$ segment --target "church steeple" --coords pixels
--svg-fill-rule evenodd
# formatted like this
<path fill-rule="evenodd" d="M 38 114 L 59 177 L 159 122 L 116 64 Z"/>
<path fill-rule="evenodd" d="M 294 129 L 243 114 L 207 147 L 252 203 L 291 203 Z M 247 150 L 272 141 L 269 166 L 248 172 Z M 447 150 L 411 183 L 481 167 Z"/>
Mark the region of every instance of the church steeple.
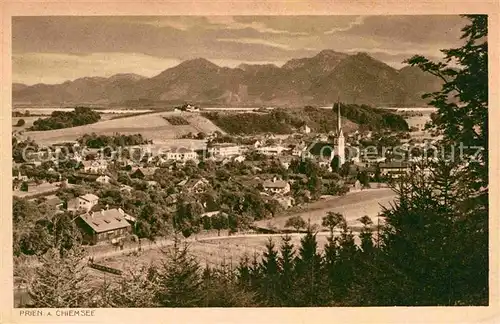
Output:
<path fill-rule="evenodd" d="M 341 124 L 341 120 L 340 103 L 340 97 L 337 102 L 337 118 L 338 122 L 337 129 L 337 133 L 340 137 L 341 133 L 343 135 Z"/>
<path fill-rule="evenodd" d="M 343 133 L 341 121 L 340 101 L 340 97 L 339 96 L 337 103 L 337 128 L 334 154 L 338 156 L 340 165 L 344 164 L 345 160 L 345 139 Z M 333 153 L 332 155 L 332 160 L 333 158 Z"/>

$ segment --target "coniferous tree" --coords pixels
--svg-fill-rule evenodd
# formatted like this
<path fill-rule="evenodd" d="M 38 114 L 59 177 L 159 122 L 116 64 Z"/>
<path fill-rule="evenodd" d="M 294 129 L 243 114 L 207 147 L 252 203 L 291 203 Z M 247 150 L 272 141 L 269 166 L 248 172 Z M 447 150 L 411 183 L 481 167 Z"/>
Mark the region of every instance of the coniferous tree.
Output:
<path fill-rule="evenodd" d="M 155 280 L 158 287 L 155 300 L 163 307 L 197 307 L 203 304 L 203 297 L 202 282 L 199 265 L 193 256 L 189 255 L 187 246 L 179 247 L 177 239 L 173 247 L 170 251 L 165 251 L 167 258 L 162 261 L 162 265 L 157 271 Z"/>
<path fill-rule="evenodd" d="M 81 250 L 77 249 L 72 249 L 61 254 L 58 248 L 50 250 L 40 258 L 42 265 L 36 268 L 33 274 L 24 278 L 31 301 L 31 306 L 42 308 L 91 307 L 95 307 L 97 302 L 93 297 L 93 288 L 90 287 L 87 281 L 87 273 L 85 266 L 84 256 Z"/>
<path fill-rule="evenodd" d="M 250 289 L 251 287 L 250 260 L 247 254 L 245 254 L 240 260 L 240 261 L 236 270 L 237 270 L 237 276 L 238 282 L 241 287 L 245 289 Z"/>
<path fill-rule="evenodd" d="M 337 289 L 338 279 L 336 269 L 337 264 L 338 260 L 338 243 L 336 238 L 330 235 L 327 240 L 327 244 L 325 245 L 323 259 L 323 265 L 324 277 L 326 278 L 325 283 L 327 284 L 328 300 L 328 304 L 334 305 L 338 302 L 337 293 Z"/>
<path fill-rule="evenodd" d="M 266 245 L 266 250 L 263 254 L 263 257 L 260 264 L 262 279 L 260 283 L 260 292 L 259 294 L 264 304 L 270 306 L 279 306 L 279 296 L 278 292 L 279 288 L 279 275 L 281 270 L 279 266 L 278 257 L 278 253 L 275 248 L 275 244 L 270 237 Z"/>
<path fill-rule="evenodd" d="M 373 254 L 374 250 L 373 234 L 371 225 L 373 224 L 373 221 L 366 215 L 357 220 L 359 220 L 363 225 L 363 229 L 362 227 L 359 237 L 361 241 L 361 249 L 365 256 L 369 257 L 368 256 Z"/>
<path fill-rule="evenodd" d="M 247 290 L 239 284 L 238 279 L 232 268 L 228 265 L 223 263 L 215 267 L 206 267 L 203 273 L 203 283 L 202 287 L 204 291 L 204 307 L 249 307 L 256 306 L 255 295 L 252 291 Z"/>
<path fill-rule="evenodd" d="M 288 234 L 282 237 L 282 243 L 280 247 L 280 255 L 278 258 L 278 262 L 280 270 L 279 294 L 280 296 L 281 306 L 293 306 L 293 294 L 295 274 L 294 271 L 294 260 L 295 256 L 293 244 L 291 244 L 291 238 Z"/>
<path fill-rule="evenodd" d="M 260 286 L 260 285 L 262 278 L 261 268 L 259 263 L 257 251 L 253 255 L 252 261 L 249 268 L 250 276 L 250 284 L 252 288 L 252 290 L 257 291 Z"/>
<path fill-rule="evenodd" d="M 340 237 L 337 238 L 338 250 L 338 254 L 337 261 L 335 266 L 336 288 L 337 297 L 341 299 L 347 296 L 351 284 L 354 277 L 354 273 L 356 269 L 355 265 L 358 249 L 355 243 L 353 233 L 348 227 L 345 219 L 342 215 L 342 219 L 339 225 L 341 229 Z"/>
<path fill-rule="evenodd" d="M 431 176 L 420 169 L 394 184 L 398 197 L 397 203 L 384 211 L 386 225 L 381 237 L 381 251 L 377 252 L 376 264 L 380 293 L 373 299 L 377 304 L 398 305 L 483 305 L 488 303 L 488 66 L 487 15 L 466 15 L 471 22 L 462 29 L 464 45 L 458 48 L 445 50 L 445 62 L 435 63 L 421 56 L 412 57 L 408 62 L 442 79 L 444 84 L 441 90 L 427 95 L 431 104 L 439 109 L 432 117 L 431 130 L 444 136 L 441 142 L 441 161 L 429 167 Z M 392 281 L 381 280 L 387 275 Z M 451 61 L 459 65 L 448 66 Z"/>
<path fill-rule="evenodd" d="M 155 300 L 154 300 L 157 287 L 155 284 L 155 267 L 143 267 L 135 271 L 131 271 L 121 278 L 121 279 L 117 284 L 111 285 L 103 284 L 103 304 L 107 307 L 130 308 L 145 308 L 158 306 Z"/>
<path fill-rule="evenodd" d="M 296 286 L 297 294 L 295 302 L 299 306 L 320 306 L 322 301 L 322 294 L 320 293 L 322 288 L 321 273 L 321 257 L 317 250 L 317 246 L 316 235 L 309 226 L 305 236 L 301 240 L 301 244 L 298 255 L 295 260 Z"/>

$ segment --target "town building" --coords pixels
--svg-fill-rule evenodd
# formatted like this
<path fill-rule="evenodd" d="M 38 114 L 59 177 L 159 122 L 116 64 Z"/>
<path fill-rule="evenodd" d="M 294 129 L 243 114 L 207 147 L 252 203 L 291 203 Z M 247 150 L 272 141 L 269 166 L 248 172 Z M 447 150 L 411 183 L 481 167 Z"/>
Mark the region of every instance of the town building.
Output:
<path fill-rule="evenodd" d="M 300 127 L 300 132 L 304 134 L 308 134 L 311 133 L 311 128 L 306 124 L 304 124 L 304 125 Z"/>
<path fill-rule="evenodd" d="M 150 181 L 146 181 L 147 187 L 150 188 L 155 188 L 159 187 L 159 186 L 158 182 L 153 180 L 148 180 Z"/>
<path fill-rule="evenodd" d="M 285 150 L 286 152 L 287 148 L 280 145 L 274 145 L 272 146 L 265 146 L 257 148 L 257 152 L 267 156 L 276 156 L 281 155 Z"/>
<path fill-rule="evenodd" d="M 246 157 L 243 155 L 238 155 L 240 156 L 236 156 L 233 160 L 234 162 L 238 162 L 241 163 L 246 160 Z"/>
<path fill-rule="evenodd" d="M 216 143 L 218 144 L 213 143 L 215 144 L 211 144 L 207 147 L 207 151 L 210 157 L 214 157 L 216 158 L 220 157 L 224 158 L 226 157 L 237 156 L 241 154 L 241 147 L 238 145 L 230 143 Z"/>
<path fill-rule="evenodd" d="M 345 139 L 341 123 L 340 101 L 337 104 L 337 126 L 335 131 L 330 138 L 322 137 L 308 145 L 308 148 L 304 155 L 309 158 L 315 158 L 319 164 L 325 166 L 330 167 L 333 160 L 337 155 L 339 159 L 339 165 L 342 166 L 346 162 L 345 153 Z M 330 141 L 331 137 L 333 137 L 333 141 Z"/>
<path fill-rule="evenodd" d="M 181 162 L 185 162 L 189 160 L 196 160 L 197 158 L 197 154 L 194 150 L 183 148 L 179 148 L 172 150 L 165 153 L 165 156 L 166 160 L 173 160 Z"/>
<path fill-rule="evenodd" d="M 89 161 L 82 161 L 83 168 L 84 172 L 91 173 L 101 173 L 106 172 L 108 165 L 106 161 L 105 160 L 95 161 L 97 160 L 93 160 Z"/>
<path fill-rule="evenodd" d="M 100 242 L 106 242 L 113 243 L 129 235 L 132 231 L 132 227 L 129 221 L 134 222 L 135 218 L 127 214 L 120 208 L 116 209 L 102 210 L 101 211 L 95 212 L 90 211 L 80 216 L 76 219 L 76 223 L 83 235 L 83 243 L 90 244 L 96 244 Z"/>
<path fill-rule="evenodd" d="M 101 175 L 97 177 L 95 181 L 99 183 L 105 184 L 109 184 L 112 179 L 112 178 L 107 175 Z"/>
<path fill-rule="evenodd" d="M 282 180 L 278 180 L 275 176 L 272 180 L 267 180 L 262 183 L 262 186 L 265 192 L 267 193 L 280 194 L 284 195 L 291 191 L 290 190 L 290 184 L 286 181 Z"/>
<path fill-rule="evenodd" d="M 67 210 L 76 212 L 77 211 L 89 211 L 98 203 L 99 199 L 99 197 L 93 194 L 86 194 L 75 198 L 68 201 L 67 206 Z"/>
<path fill-rule="evenodd" d="M 182 187 L 182 191 L 188 193 L 202 193 L 206 191 L 209 185 L 209 181 L 208 180 L 204 178 L 200 178 L 196 179 L 197 178 L 191 178 L 193 179 L 186 180 L 185 183 L 179 183 Z"/>
<path fill-rule="evenodd" d="M 76 173 L 75 173 L 69 177 L 69 181 L 73 184 L 87 183 L 96 182 L 104 184 L 112 183 L 115 180 L 107 174 L 99 173 L 90 173 L 78 172 Z"/>
<path fill-rule="evenodd" d="M 295 157 L 287 155 L 288 156 L 282 156 L 278 158 L 279 161 L 281 165 L 282 166 L 286 169 L 290 169 L 289 168 L 292 162 L 295 158 Z"/>
<path fill-rule="evenodd" d="M 301 156 L 307 151 L 307 147 L 305 143 L 303 142 L 302 142 L 299 144 L 290 145 L 289 147 L 291 150 L 291 154 L 294 156 Z"/>
<path fill-rule="evenodd" d="M 354 180 L 347 183 L 349 186 L 349 192 L 358 192 L 362 190 L 363 188 L 363 186 L 359 180 Z"/>
<path fill-rule="evenodd" d="M 126 192 L 130 194 L 132 192 L 133 188 L 133 187 L 126 185 L 122 184 L 119 189 L 122 193 Z"/>
<path fill-rule="evenodd" d="M 380 163 L 379 166 L 380 174 L 385 177 L 396 178 L 400 177 L 402 175 L 406 174 L 409 170 L 409 164 L 406 162 L 390 162 L 386 163 Z"/>
<path fill-rule="evenodd" d="M 145 168 L 135 167 L 131 169 L 131 178 L 134 178 L 143 179 L 147 177 L 153 177 L 155 173 L 158 168 L 157 167 Z"/>
<path fill-rule="evenodd" d="M 261 141 L 259 140 L 255 140 L 251 146 L 256 149 L 262 146 L 263 145 Z"/>

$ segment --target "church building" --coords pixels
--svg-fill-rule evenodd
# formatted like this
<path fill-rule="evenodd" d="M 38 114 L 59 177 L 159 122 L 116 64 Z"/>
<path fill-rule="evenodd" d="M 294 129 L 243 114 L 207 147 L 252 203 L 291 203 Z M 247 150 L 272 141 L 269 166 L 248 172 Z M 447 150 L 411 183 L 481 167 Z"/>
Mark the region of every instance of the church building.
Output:
<path fill-rule="evenodd" d="M 331 156 L 331 160 L 333 160 L 334 156 L 337 155 L 339 156 L 340 164 L 341 165 L 345 163 L 345 140 L 342 128 L 341 122 L 340 101 L 338 101 L 337 104 L 337 126 L 334 143 L 334 147 L 335 147 L 334 151 Z M 334 105 L 333 109 L 336 106 Z"/>
<path fill-rule="evenodd" d="M 335 130 L 331 136 L 330 135 L 330 141 L 315 141 L 309 145 L 307 150 L 306 157 L 315 158 L 321 165 L 325 165 L 330 166 L 335 156 L 338 155 L 339 159 L 340 165 L 344 164 L 346 162 L 345 155 L 345 140 L 342 128 L 340 106 L 340 102 L 333 105 L 332 110 L 333 112 L 337 107 L 337 125 Z M 332 136 L 334 141 L 331 141 Z"/>

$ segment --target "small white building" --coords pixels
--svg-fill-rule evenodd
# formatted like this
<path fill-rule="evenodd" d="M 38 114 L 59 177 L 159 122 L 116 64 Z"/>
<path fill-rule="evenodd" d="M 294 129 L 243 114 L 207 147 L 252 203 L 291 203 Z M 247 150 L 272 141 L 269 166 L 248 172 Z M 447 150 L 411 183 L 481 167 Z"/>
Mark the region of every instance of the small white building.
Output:
<path fill-rule="evenodd" d="M 276 156 L 281 155 L 285 150 L 286 152 L 287 148 L 280 145 L 276 145 L 274 146 L 266 146 L 257 148 L 257 151 L 262 154 L 264 155 L 271 156 Z"/>
<path fill-rule="evenodd" d="M 166 160 L 173 160 L 181 162 L 185 162 L 189 160 L 196 160 L 197 158 L 197 154 L 194 150 L 183 148 L 178 148 L 173 150 L 166 152 L 165 156 Z"/>
<path fill-rule="evenodd" d="M 109 184 L 111 179 L 108 175 L 100 175 L 100 176 L 96 178 L 96 182 L 104 184 Z"/>
<path fill-rule="evenodd" d="M 236 162 L 239 162 L 240 163 L 244 161 L 245 161 L 246 158 L 244 157 L 246 156 L 240 155 L 234 158 L 235 163 Z"/>
<path fill-rule="evenodd" d="M 311 128 L 305 124 L 306 125 L 301 126 L 300 128 L 300 132 L 304 134 L 308 134 L 311 133 Z"/>
<path fill-rule="evenodd" d="M 91 210 L 93 206 L 97 205 L 98 201 L 99 201 L 99 197 L 93 194 L 86 194 L 81 196 L 80 196 L 68 201 L 67 206 L 67 210 L 70 211 L 79 211 L 77 210 L 87 211 L 87 212 Z"/>
<path fill-rule="evenodd" d="M 119 190 L 123 193 L 124 192 L 131 193 L 133 189 L 131 186 L 125 185 L 121 185 Z"/>
<path fill-rule="evenodd" d="M 290 185 L 288 182 L 283 180 L 278 180 L 276 177 L 271 180 L 267 180 L 262 183 L 263 188 L 265 192 L 284 195 L 291 191 L 290 190 Z"/>
<path fill-rule="evenodd" d="M 262 146 L 262 142 L 258 140 L 257 140 L 251 145 L 255 148 L 258 148 Z"/>
<path fill-rule="evenodd" d="M 102 161 L 82 161 L 84 172 L 93 173 L 101 173 L 106 171 L 108 166 L 107 162 L 104 160 L 100 160 Z"/>

